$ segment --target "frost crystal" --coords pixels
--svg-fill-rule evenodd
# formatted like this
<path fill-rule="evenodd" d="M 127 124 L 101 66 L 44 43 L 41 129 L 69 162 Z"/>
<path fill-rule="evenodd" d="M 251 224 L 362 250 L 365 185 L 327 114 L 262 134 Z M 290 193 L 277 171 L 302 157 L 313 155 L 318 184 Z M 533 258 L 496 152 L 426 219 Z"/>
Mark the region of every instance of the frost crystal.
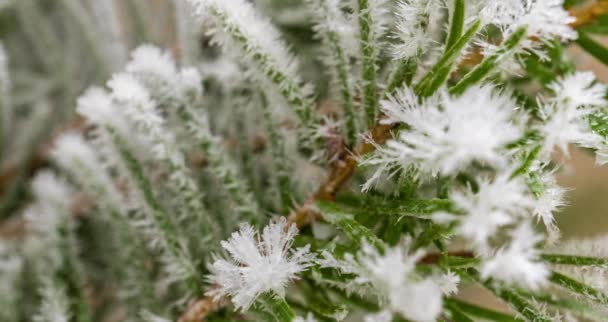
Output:
<path fill-rule="evenodd" d="M 559 186 L 556 181 L 552 173 L 544 173 L 540 178 L 540 182 L 544 188 L 541 194 L 538 196 L 533 209 L 533 213 L 537 218 L 541 220 L 547 229 L 549 234 L 549 241 L 556 241 L 559 237 L 559 230 L 555 223 L 554 213 L 566 205 L 565 197 L 566 189 Z"/>
<path fill-rule="evenodd" d="M 435 283 L 439 286 L 443 293 L 448 296 L 456 294 L 458 291 L 458 286 L 460 282 L 460 277 L 453 272 L 449 271 L 445 274 L 443 274 L 434 278 Z"/>
<path fill-rule="evenodd" d="M 248 224 L 243 224 L 238 232 L 234 232 L 228 241 L 223 241 L 222 246 L 232 257 L 228 260 L 220 259 L 214 262 L 210 268 L 213 274 L 209 278 L 210 282 L 219 286 L 218 290 L 213 290 L 208 293 L 216 299 L 229 295 L 234 305 L 239 309 L 246 310 L 251 306 L 258 296 L 267 291 L 272 291 L 280 296 L 284 295 L 286 285 L 292 280 L 297 278 L 297 274 L 312 265 L 313 257 L 309 252 L 308 246 L 294 250 L 290 249 L 297 231 L 295 225 L 286 228 L 286 219 L 282 218 L 276 223 L 272 223 L 265 227 L 261 236 L 256 233 L 253 227 Z"/>

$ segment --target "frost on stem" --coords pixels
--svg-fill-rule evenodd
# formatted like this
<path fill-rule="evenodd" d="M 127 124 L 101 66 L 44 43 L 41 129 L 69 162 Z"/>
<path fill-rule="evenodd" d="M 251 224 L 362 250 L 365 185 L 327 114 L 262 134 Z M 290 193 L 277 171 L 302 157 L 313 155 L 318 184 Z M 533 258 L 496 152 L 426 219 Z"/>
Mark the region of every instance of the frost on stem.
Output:
<path fill-rule="evenodd" d="M 350 68 L 350 59 L 353 54 L 354 50 L 352 42 L 352 35 L 355 31 L 353 30 L 352 25 L 345 16 L 340 0 L 308 0 L 309 5 L 314 12 L 316 19 L 316 23 L 314 30 L 324 43 L 325 55 L 325 63 L 330 69 L 330 73 L 339 90 L 342 100 L 342 105 L 345 122 L 345 135 L 347 138 L 349 146 L 353 146 L 356 142 L 357 137 L 357 121 L 353 97 L 353 79 Z"/>
<path fill-rule="evenodd" d="M 124 200 L 118 192 L 111 178 L 107 173 L 105 167 L 99 159 L 96 153 L 80 134 L 72 132 L 68 132 L 59 137 L 56 141 L 54 149 L 51 152 L 52 159 L 65 171 L 71 174 L 73 179 L 77 181 L 82 187 L 91 192 L 97 197 L 101 198 L 99 205 L 104 208 L 114 210 L 124 210 Z"/>
<path fill-rule="evenodd" d="M 587 258 L 595 258 L 605 260 L 608 256 L 608 235 L 600 235 L 596 237 L 578 238 L 574 238 L 562 241 L 558 244 L 551 247 L 546 250 L 553 253 L 566 255 L 586 257 Z M 605 264 L 595 265 L 576 265 L 567 264 L 563 265 L 552 265 L 558 271 L 573 277 L 590 286 L 596 289 L 604 292 L 608 292 L 608 268 Z"/>
<path fill-rule="evenodd" d="M 214 37 L 214 41 L 219 44 L 227 50 L 236 50 L 237 54 L 243 55 L 252 68 L 257 71 L 258 78 L 270 84 L 282 95 L 298 116 L 306 128 L 312 128 L 315 123 L 314 108 L 310 88 L 304 85 L 298 74 L 299 64 L 282 39 L 278 30 L 265 18 L 258 13 L 250 2 L 243 0 L 189 0 L 197 9 L 197 14 L 202 18 L 214 22 L 214 27 L 209 31 Z"/>
<path fill-rule="evenodd" d="M 298 229 L 293 225 L 286 227 L 286 220 L 282 216 L 277 223 L 272 223 L 265 227 L 261 235 L 255 232 L 254 228 L 248 224 L 243 224 L 238 232 L 234 232 L 228 241 L 222 241 L 222 246 L 232 258 L 216 260 L 210 267 L 212 274 L 208 279 L 211 284 L 218 284 L 219 288 L 207 292 L 217 300 L 229 295 L 237 309 L 246 310 L 252 305 L 261 294 L 271 291 L 280 296 L 284 296 L 285 288 L 289 282 L 297 278 L 297 274 L 305 270 L 313 264 L 314 256 L 309 251 L 309 246 L 292 250 L 291 246 Z"/>
<path fill-rule="evenodd" d="M 37 253 L 42 250 L 43 245 L 48 246 L 48 251 L 45 255 L 49 257 L 52 264 L 51 267 L 55 267 L 59 265 L 60 258 L 56 248 L 58 237 L 56 234 L 58 228 L 65 220 L 69 219 L 69 204 L 72 192 L 66 184 L 50 172 L 37 173 L 32 182 L 32 193 L 37 200 L 25 210 L 24 216 L 29 228 L 33 233 L 26 241 L 26 253 Z"/>
<path fill-rule="evenodd" d="M 202 194 L 186 161 L 184 154 L 179 148 L 175 134 L 166 126 L 166 122 L 157 108 L 157 103 L 153 101 L 148 90 L 132 74 L 117 74 L 109 81 L 108 85 L 112 91 L 111 94 L 117 104 L 124 112 L 126 116 L 141 134 L 147 137 L 151 145 L 151 153 L 156 160 L 166 163 L 171 170 L 170 180 L 180 192 L 183 199 L 188 207 L 184 212 L 185 218 L 198 218 L 199 222 L 210 226 L 211 222 L 201 217 L 208 217 L 205 207 L 201 201 Z"/>
<path fill-rule="evenodd" d="M 88 315 L 88 308 L 84 301 L 81 285 L 81 267 L 78 262 L 77 247 L 75 236 L 75 223 L 72 217 L 71 207 L 74 196 L 74 190 L 68 185 L 66 181 L 48 170 L 37 173 L 32 182 L 32 193 L 36 201 L 26 211 L 24 215 L 31 233 L 27 238 L 24 244 L 24 252 L 36 278 L 34 282 L 41 294 L 42 301 L 35 321 L 67 321 L 72 314 L 78 319 L 86 319 Z M 65 291 L 68 286 L 70 290 L 69 297 Z"/>
<path fill-rule="evenodd" d="M 21 289 L 21 275 L 23 274 L 24 262 L 15 247 L 7 242 L 0 240 L 0 320 L 5 321 L 15 321 L 19 319 L 19 307 L 18 305 L 23 295 Z"/>
<path fill-rule="evenodd" d="M 193 208 L 200 196 L 193 191 L 193 178 L 188 174 L 181 173 L 185 168 L 183 157 L 173 143 L 171 133 L 162 129 L 164 119 L 157 113 L 155 104 L 146 88 L 130 74 L 116 74 L 108 84 L 110 92 L 100 88 L 89 89 L 78 101 L 77 111 L 95 125 L 105 145 L 110 147 L 110 152 L 117 160 L 117 167 L 128 180 L 132 195 L 133 205 L 137 213 L 130 221 L 133 226 L 143 231 L 151 247 L 162 250 L 161 260 L 168 274 L 170 282 L 188 280 L 193 288 L 198 288 L 196 267 L 184 242 L 180 237 L 173 218 L 166 211 L 156 195 L 141 163 L 138 157 L 141 152 L 152 153 L 156 160 L 164 161 L 177 173 L 170 178 L 186 197 L 192 196 L 181 210 L 197 219 L 203 214 L 200 207 L 195 212 Z M 130 131 L 134 127 L 136 131 Z"/>
<path fill-rule="evenodd" d="M 59 236 L 59 229 L 71 226 L 71 214 L 70 209 L 73 198 L 73 191 L 66 181 L 49 171 L 44 171 L 36 174 L 32 181 L 31 188 L 36 201 L 25 210 L 24 216 L 28 226 L 32 233 L 25 242 L 25 252 L 36 259 L 35 268 L 42 277 L 52 274 L 62 265 L 62 252 L 59 247 L 63 237 Z"/>
<path fill-rule="evenodd" d="M 386 1 L 356 0 L 356 10 L 358 19 L 360 43 L 361 69 L 362 67 L 361 76 L 362 104 L 364 109 L 368 126 L 372 126 L 375 122 L 378 105 L 378 90 L 377 77 L 378 70 L 377 61 L 379 54 L 378 50 L 375 46 L 379 41 L 380 37 L 379 30 L 382 28 L 377 26 L 381 23 L 375 19 L 380 18 L 380 12 Z"/>

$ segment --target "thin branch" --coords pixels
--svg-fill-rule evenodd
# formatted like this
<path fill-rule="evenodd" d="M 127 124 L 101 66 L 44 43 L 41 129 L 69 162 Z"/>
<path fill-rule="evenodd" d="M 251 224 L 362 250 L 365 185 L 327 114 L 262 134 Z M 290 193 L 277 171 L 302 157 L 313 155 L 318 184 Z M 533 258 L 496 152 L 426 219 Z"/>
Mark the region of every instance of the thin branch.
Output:
<path fill-rule="evenodd" d="M 200 322 L 204 321 L 203 319 L 211 313 L 219 309 L 223 305 L 222 301 L 214 301 L 212 297 L 207 296 L 199 300 L 194 301 L 176 322 Z"/>
<path fill-rule="evenodd" d="M 320 218 L 320 214 L 313 210 L 316 200 L 333 201 L 341 188 L 345 185 L 355 172 L 360 157 L 374 151 L 376 144 L 383 144 L 390 136 L 391 130 L 396 126 L 379 123 L 369 131 L 369 139 L 361 143 L 350 153 L 344 151 L 341 156 L 339 161 L 333 163 L 328 176 L 320 186 L 316 193 L 312 196 L 301 206 L 289 215 L 288 220 L 289 224 L 294 223 L 300 228 L 306 226 L 313 221 Z"/>

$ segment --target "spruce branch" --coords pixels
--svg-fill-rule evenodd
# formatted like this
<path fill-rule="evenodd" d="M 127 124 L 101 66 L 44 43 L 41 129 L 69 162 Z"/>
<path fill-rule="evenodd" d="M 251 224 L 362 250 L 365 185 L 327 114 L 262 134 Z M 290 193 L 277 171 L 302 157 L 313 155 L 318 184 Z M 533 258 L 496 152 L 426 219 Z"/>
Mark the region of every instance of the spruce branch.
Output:
<path fill-rule="evenodd" d="M 83 231 L 76 236 L 73 225 L 76 214 L 68 199 L 81 196 L 55 181 L 35 181 L 25 218 L 51 210 L 47 200 L 61 204 L 61 220 L 28 224 L 24 256 L 40 276 L 50 275 L 65 289 L 66 310 L 55 304 L 60 318 L 88 322 L 101 311 L 88 309 L 82 286 L 81 266 L 94 269 L 94 286 L 111 280 L 110 308 L 119 303 L 129 318 L 165 322 L 179 314 L 172 304 L 179 298 L 178 307 L 191 300 L 177 321 L 188 322 L 222 319 L 255 319 L 302 322 L 353 319 L 371 321 L 471 321 L 481 318 L 503 321 L 553 321 L 565 313 L 603 319 L 587 302 L 608 307 L 607 296 L 585 277 L 606 271 L 605 254 L 572 256 L 542 251 L 557 231 L 553 214 L 564 204 L 564 190 L 556 182 L 550 155 L 573 144 L 594 150 L 600 163 L 608 160 L 607 119 L 604 114 L 606 88 L 591 72 L 576 72 L 563 56 L 563 43 L 574 41 L 576 34 L 561 0 L 480 2 L 428 0 L 391 1 L 396 17 L 382 17 L 384 1 L 358 0 L 347 5 L 340 0 L 312 0 L 322 42 L 301 36 L 310 29 L 306 8 L 287 1 L 189 0 L 211 30 L 195 44 L 201 51 L 192 68 L 180 68 L 168 53 L 148 45 L 136 49 L 124 72 L 114 76 L 105 89 L 91 89 L 78 100 L 78 112 L 94 125 L 83 131 L 97 150 L 83 153 L 83 141 L 69 148 L 64 136 L 53 144 L 52 165 L 59 174 L 67 173 L 91 201 L 81 219 Z M 48 102 L 67 102 L 81 84 L 70 56 L 38 57 L 34 54 L 17 60 L 40 59 L 42 69 L 57 74 Z M 453 299 L 463 279 L 481 284 L 518 313 L 514 318 Z M 325 119 L 325 124 L 303 79 L 327 85 L 342 97 L 342 120 Z M 46 46 L 66 26 L 79 24 L 74 19 L 62 20 L 17 2 L 25 29 L 26 16 L 46 18 L 37 27 Z M 466 49 L 478 35 L 488 39 L 485 56 L 468 74 L 451 77 Z M 330 77 L 311 65 L 318 60 L 306 54 L 301 69 L 291 51 L 319 45 L 328 52 Z M 262 131 L 268 138 L 261 148 L 242 151 L 242 162 L 236 163 L 224 145 L 238 143 L 230 135 L 244 128 L 239 138 L 242 148 Z M 276 118 L 282 111 L 299 117 L 298 131 L 281 131 Z M 359 56 L 350 54 L 347 37 L 338 22 L 346 28 L 359 27 Z M 519 57 L 524 77 L 512 78 L 495 72 Z M 359 140 L 356 86 L 360 92 L 368 132 Z M 188 159 L 191 152 L 204 155 L 206 172 L 199 175 Z M 287 211 L 302 189 L 317 189 L 291 213 Z M 246 120 L 235 120 L 236 105 L 257 106 Z M 17 162 L 19 180 L 9 190 L 28 181 L 28 162 Z M 277 210 L 274 198 L 277 186 L 281 197 L 280 214 L 262 228 L 270 212 Z M 324 168 L 307 157 L 329 151 L 332 157 Z M 151 15 L 155 9 L 135 0 L 141 19 Z M 526 83 L 539 81 L 546 86 L 533 92 L 520 90 Z M 86 40 L 77 38 L 69 41 L 70 49 L 89 48 Z M 362 67 L 359 83 L 354 87 L 350 65 Z M 542 219 L 549 234 L 534 229 L 533 219 Z M 208 35 L 225 50 L 222 54 L 209 48 Z M 42 307 L 38 298 L 25 300 L 24 308 Z M 76 255 L 76 238 L 91 252 Z M 24 290 L 40 287 L 39 280 L 24 282 Z M 186 30 L 181 25 L 182 48 L 188 45 Z M 386 54 L 395 59 L 392 73 L 387 67 Z M 329 139 L 325 151 L 317 144 L 322 136 Z M 247 167 L 249 180 L 244 179 L 238 166 Z M 111 49 L 100 42 L 101 54 L 110 54 Z M 362 183 L 362 191 L 341 193 L 344 188 L 356 189 Z M 335 134 L 339 123 L 344 125 L 343 137 Z M 223 253 L 210 254 L 219 243 Z M 553 283 L 568 292 L 545 287 Z M 464 240 L 465 249 L 450 239 Z M 28 151 L 32 156 L 38 148 L 32 144 Z M 428 72 L 416 78 L 418 68 Z M 327 171 L 320 183 L 314 178 Z M 99 154 L 100 163 L 89 156 Z M 0 271 L 4 259 L 0 248 Z M 99 10 L 88 4 L 84 10 Z"/>

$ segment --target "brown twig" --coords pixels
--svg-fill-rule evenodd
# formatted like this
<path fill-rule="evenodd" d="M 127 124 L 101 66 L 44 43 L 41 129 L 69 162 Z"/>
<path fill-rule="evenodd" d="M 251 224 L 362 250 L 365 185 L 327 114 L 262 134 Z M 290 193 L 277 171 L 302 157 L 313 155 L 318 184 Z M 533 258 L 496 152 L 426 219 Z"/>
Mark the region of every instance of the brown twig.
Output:
<path fill-rule="evenodd" d="M 288 223 L 295 223 L 300 229 L 320 217 L 312 207 L 317 200 L 333 201 L 338 192 L 348 181 L 353 175 L 358 164 L 358 159 L 363 156 L 375 150 L 375 144 L 383 144 L 390 136 L 391 131 L 395 125 L 383 124 L 380 123 L 371 129 L 369 135 L 369 139 L 361 143 L 350 153 L 344 152 L 338 161 L 333 162 L 329 174 L 326 179 L 320 186 L 316 193 L 292 213 L 288 216 Z"/>
<path fill-rule="evenodd" d="M 571 27 L 576 28 L 591 24 L 595 22 L 599 16 L 603 15 L 608 14 L 608 0 L 598 0 L 593 3 L 583 8 L 579 9 L 570 9 L 569 11 L 572 16 L 576 18 L 576 21 L 570 24 Z"/>
<path fill-rule="evenodd" d="M 202 322 L 205 317 L 209 314 L 219 309 L 222 304 L 221 301 L 217 302 L 211 297 L 207 296 L 199 300 L 192 302 L 185 313 L 176 321 L 179 322 Z"/>
<path fill-rule="evenodd" d="M 431 253 L 426 255 L 417 263 L 424 264 L 438 264 L 441 259 L 443 255 L 444 254 L 436 253 Z M 454 252 L 448 252 L 447 256 L 451 257 L 470 258 L 475 258 L 476 256 L 473 252 L 469 251 L 456 251 Z"/>

